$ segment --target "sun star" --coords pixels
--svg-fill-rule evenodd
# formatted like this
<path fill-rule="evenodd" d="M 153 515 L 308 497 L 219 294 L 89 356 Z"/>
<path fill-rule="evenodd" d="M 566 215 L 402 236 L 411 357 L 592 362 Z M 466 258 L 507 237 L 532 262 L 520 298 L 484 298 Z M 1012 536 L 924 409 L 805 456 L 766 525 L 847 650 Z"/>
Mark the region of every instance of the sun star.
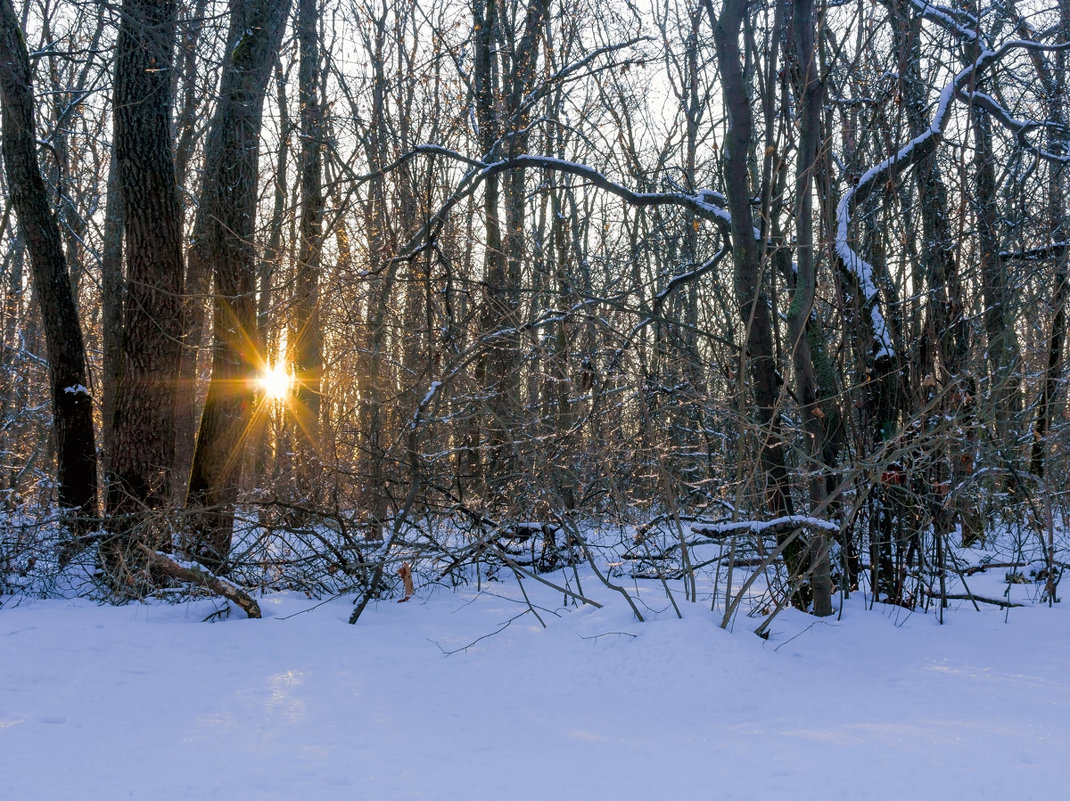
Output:
<path fill-rule="evenodd" d="M 257 380 L 258 386 L 268 399 L 275 401 L 281 401 L 287 398 L 292 388 L 293 378 L 284 364 L 278 363 L 272 365 L 266 365 L 259 375 Z"/>

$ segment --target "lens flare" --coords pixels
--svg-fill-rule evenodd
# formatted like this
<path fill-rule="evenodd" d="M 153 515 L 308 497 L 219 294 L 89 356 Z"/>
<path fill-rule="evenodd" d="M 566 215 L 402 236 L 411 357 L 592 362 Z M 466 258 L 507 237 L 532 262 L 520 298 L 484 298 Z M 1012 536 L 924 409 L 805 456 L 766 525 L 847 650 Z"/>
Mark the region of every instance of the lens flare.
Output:
<path fill-rule="evenodd" d="M 267 365 L 261 372 L 257 380 L 258 387 L 268 399 L 275 401 L 282 401 L 287 399 L 292 389 L 293 377 L 284 365 L 280 363 L 272 365 Z"/>

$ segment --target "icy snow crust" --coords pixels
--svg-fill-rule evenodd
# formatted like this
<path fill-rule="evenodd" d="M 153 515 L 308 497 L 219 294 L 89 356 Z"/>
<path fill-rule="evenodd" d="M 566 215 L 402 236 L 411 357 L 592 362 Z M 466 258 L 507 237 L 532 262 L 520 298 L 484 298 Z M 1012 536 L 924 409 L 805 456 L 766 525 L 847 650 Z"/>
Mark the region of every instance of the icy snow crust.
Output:
<path fill-rule="evenodd" d="M 648 620 L 639 624 L 619 595 L 581 567 L 582 591 L 605 606 L 566 606 L 561 593 L 529 580 L 523 586 L 547 627 L 541 627 L 509 572 L 457 590 L 424 581 L 408 604 L 387 598 L 369 605 L 355 627 L 347 625 L 352 595 L 318 605 L 299 593 L 274 593 L 260 599 L 265 620 L 244 620 L 238 612 L 215 625 L 200 622 L 222 605 L 212 599 L 106 607 L 81 599 L 0 598 L 0 754 L 4 754 L 0 799 L 459 799 L 846 799 L 1059 798 L 1066 792 L 1063 766 L 1070 748 L 1070 623 L 1063 605 L 1040 606 L 1034 584 L 1006 584 L 1002 569 L 970 576 L 972 592 L 1027 603 L 1010 611 L 954 601 L 941 627 L 936 616 L 878 604 L 871 611 L 857 592 L 838 616 L 820 621 L 789 609 L 775 619 L 768 642 L 750 633 L 759 620 L 738 616 L 733 632 L 721 630 L 710 607 L 712 585 L 699 583 L 698 603 L 686 602 L 681 582 L 668 581 L 685 618 L 677 620 L 661 583 L 618 576 Z"/>

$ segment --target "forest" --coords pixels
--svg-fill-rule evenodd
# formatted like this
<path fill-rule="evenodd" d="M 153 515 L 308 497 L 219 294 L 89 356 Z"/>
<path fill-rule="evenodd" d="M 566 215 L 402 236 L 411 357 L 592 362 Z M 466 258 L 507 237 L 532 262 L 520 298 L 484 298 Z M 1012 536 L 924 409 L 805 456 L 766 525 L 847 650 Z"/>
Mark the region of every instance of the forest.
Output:
<path fill-rule="evenodd" d="M 909 609 L 944 608 L 951 599 L 1009 607 L 1011 601 L 969 592 L 968 553 L 1001 541 L 1009 581 L 1034 582 L 1037 600 L 1053 604 L 1067 555 L 1070 469 L 1066 336 L 1070 283 L 1070 0 L 935 3 L 922 0 L 437 0 L 0 0 L 0 239 L 0 594 L 77 595 L 112 601 L 207 592 L 259 617 L 258 597 L 275 590 L 354 598 L 353 622 L 373 599 L 412 597 L 416 584 L 480 584 L 501 575 L 558 589 L 570 603 L 589 603 L 578 568 L 644 619 L 632 582 L 661 587 L 670 604 L 704 594 L 726 624 L 740 611 L 767 619 L 790 606 L 826 618 L 851 592 Z"/>

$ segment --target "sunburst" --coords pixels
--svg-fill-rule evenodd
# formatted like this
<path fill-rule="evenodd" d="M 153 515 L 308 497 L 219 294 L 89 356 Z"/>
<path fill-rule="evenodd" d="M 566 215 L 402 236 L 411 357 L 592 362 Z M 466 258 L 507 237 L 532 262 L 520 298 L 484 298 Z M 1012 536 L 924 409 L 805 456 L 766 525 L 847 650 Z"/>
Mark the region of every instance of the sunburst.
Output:
<path fill-rule="evenodd" d="M 266 364 L 259 374 L 257 380 L 258 389 L 263 393 L 267 400 L 278 402 L 286 401 L 290 396 L 293 388 L 294 380 L 293 375 L 282 362 L 273 364 Z"/>

